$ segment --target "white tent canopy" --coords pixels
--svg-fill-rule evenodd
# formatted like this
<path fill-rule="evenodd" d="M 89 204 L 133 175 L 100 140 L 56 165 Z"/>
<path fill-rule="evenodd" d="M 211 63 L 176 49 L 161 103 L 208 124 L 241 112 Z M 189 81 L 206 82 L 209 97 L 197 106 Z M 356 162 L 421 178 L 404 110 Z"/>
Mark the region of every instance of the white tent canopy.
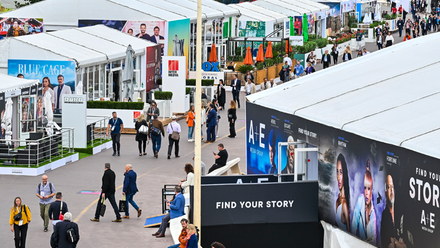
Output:
<path fill-rule="evenodd" d="M 306 0 L 297 1 L 279 0 L 258 0 L 249 4 L 258 6 L 289 16 L 301 16 L 304 14 L 310 14 L 330 9 L 329 6 L 312 1 Z"/>
<path fill-rule="evenodd" d="M 440 33 L 404 42 L 349 62 L 332 67 L 282 85 L 273 89 L 249 96 L 248 100 L 254 103 L 294 115 L 371 139 L 398 146 L 404 147 L 431 156 L 440 158 L 440 150 L 437 143 L 440 138 L 440 110 L 436 107 L 440 100 L 440 86 L 437 82 L 437 70 L 440 70 L 440 51 L 433 49 L 440 41 Z M 415 57 L 421 54 L 430 54 L 422 60 L 413 60 L 409 63 L 402 63 L 411 57 Z"/>
<path fill-rule="evenodd" d="M 236 4 L 230 4 L 231 7 L 238 7 L 241 13 L 241 9 L 245 9 L 249 11 L 253 12 L 256 14 L 261 14 L 270 16 L 276 19 L 276 22 L 283 22 L 285 18 L 288 18 L 288 15 L 268 9 L 265 8 L 251 3 L 249 2 L 242 2 L 244 3 Z"/>
<path fill-rule="evenodd" d="M 230 4 L 231 7 L 235 8 L 240 11 L 241 14 L 240 19 L 252 20 L 259 21 L 271 21 L 278 22 L 278 20 L 275 17 L 260 13 L 257 12 L 253 10 L 242 7 L 243 4 Z M 284 20 L 282 18 L 279 22 L 281 22 Z M 287 16 L 284 16 L 284 18 L 287 18 Z"/>
<path fill-rule="evenodd" d="M 151 46 L 157 45 L 148 41 L 137 38 L 102 25 L 97 26 L 59 31 L 48 33 L 10 38 L 0 41 L 0 68 L 6 68 L 8 58 L 15 59 L 42 59 L 55 60 L 59 59 L 64 60 L 68 59 L 76 61 L 78 67 L 82 67 L 106 63 L 110 61 L 124 58 L 128 44 L 131 44 L 136 56 L 145 55 L 145 48 Z"/>
<path fill-rule="evenodd" d="M 31 17 L 43 19 L 46 30 L 55 30 L 76 27 L 78 26 L 78 20 L 122 20 L 145 21 L 171 21 L 184 19 L 188 18 L 192 21 L 196 21 L 197 16 L 196 13 L 196 2 L 188 0 L 171 1 L 165 0 L 160 1 L 144 0 L 95 0 L 91 1 L 87 0 L 46 0 L 13 11 L 2 13 L 2 17 L 11 17 L 26 18 Z M 206 20 L 240 15 L 239 11 L 226 5 L 205 0 L 202 9 L 203 14 L 202 18 Z"/>
<path fill-rule="evenodd" d="M 0 93 L 11 91 L 14 91 L 18 89 L 29 87 L 35 85 L 39 83 L 39 80 L 28 80 L 6 75 L 4 74 L 0 74 Z"/>

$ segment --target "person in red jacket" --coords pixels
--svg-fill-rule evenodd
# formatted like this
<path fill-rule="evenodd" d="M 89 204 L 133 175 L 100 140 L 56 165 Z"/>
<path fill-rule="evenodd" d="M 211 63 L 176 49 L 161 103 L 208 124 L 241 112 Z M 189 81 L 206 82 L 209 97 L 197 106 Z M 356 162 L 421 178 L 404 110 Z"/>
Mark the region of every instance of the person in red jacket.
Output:
<path fill-rule="evenodd" d="M 395 7 L 392 8 L 392 13 L 395 14 L 397 13 L 397 8 Z"/>

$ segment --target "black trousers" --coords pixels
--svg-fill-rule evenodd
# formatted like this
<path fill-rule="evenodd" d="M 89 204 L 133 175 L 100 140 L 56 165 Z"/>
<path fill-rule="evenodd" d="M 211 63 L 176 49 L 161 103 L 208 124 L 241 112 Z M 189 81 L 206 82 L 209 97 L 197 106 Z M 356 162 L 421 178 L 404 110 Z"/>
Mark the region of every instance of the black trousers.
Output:
<path fill-rule="evenodd" d="M 233 99 L 237 104 L 240 109 L 240 103 L 239 99 L 240 91 L 237 90 L 232 92 L 233 96 Z"/>
<path fill-rule="evenodd" d="M 329 63 L 327 62 L 323 62 L 323 69 L 328 68 L 329 67 Z"/>
<path fill-rule="evenodd" d="M 25 248 L 26 239 L 28 227 L 28 224 L 25 224 L 21 226 L 14 224 L 14 232 L 15 248 Z"/>
<path fill-rule="evenodd" d="M 235 120 L 234 122 L 230 121 L 229 122 L 229 129 L 230 135 L 231 137 L 235 137 L 236 136 L 235 125 Z"/>
<path fill-rule="evenodd" d="M 180 137 L 179 140 L 175 140 L 171 138 L 171 134 L 169 134 L 168 140 L 169 138 L 168 152 L 168 156 L 172 156 L 171 155 L 173 147 L 173 144 L 175 144 L 175 156 L 178 156 L 179 152 L 179 145 Z"/>
<path fill-rule="evenodd" d="M 139 153 L 143 153 L 141 152 L 145 153 L 146 149 L 146 142 L 148 141 L 144 140 L 140 140 L 139 139 L 138 144 Z"/>
<path fill-rule="evenodd" d="M 112 142 L 113 148 L 114 153 L 119 152 L 120 152 L 120 139 L 121 133 L 111 133 Z"/>
<path fill-rule="evenodd" d="M 106 195 L 105 193 L 105 199 L 107 199 L 110 201 L 111 205 L 112 206 L 116 216 L 116 219 L 121 219 L 120 212 L 119 214 L 119 209 L 116 203 L 115 198 L 115 194 L 113 193 L 109 194 L 108 192 Z M 101 201 L 102 197 L 102 195 L 101 193 L 98 201 L 97 206 L 95 213 L 95 219 L 99 219 L 100 215 L 101 205 L 102 205 Z M 107 213 L 107 208 L 106 211 Z"/>
<path fill-rule="evenodd" d="M 208 174 L 215 170 L 224 166 L 226 165 L 220 165 L 216 163 L 217 164 L 215 164 L 209 169 Z"/>
<path fill-rule="evenodd" d="M 332 55 L 334 64 L 337 64 L 338 60 L 338 55 L 336 54 L 334 55 Z"/>

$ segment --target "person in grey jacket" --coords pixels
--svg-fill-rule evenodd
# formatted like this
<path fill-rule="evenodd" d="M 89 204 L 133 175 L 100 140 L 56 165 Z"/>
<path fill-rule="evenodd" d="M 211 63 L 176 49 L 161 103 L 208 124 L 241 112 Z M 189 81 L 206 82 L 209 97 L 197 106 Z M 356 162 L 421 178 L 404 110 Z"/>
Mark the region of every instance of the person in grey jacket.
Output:
<path fill-rule="evenodd" d="M 155 101 L 152 101 L 151 105 L 147 112 L 147 123 L 150 123 L 151 120 L 153 120 L 159 116 L 160 114 L 159 107 L 158 109 L 157 105 Z"/>

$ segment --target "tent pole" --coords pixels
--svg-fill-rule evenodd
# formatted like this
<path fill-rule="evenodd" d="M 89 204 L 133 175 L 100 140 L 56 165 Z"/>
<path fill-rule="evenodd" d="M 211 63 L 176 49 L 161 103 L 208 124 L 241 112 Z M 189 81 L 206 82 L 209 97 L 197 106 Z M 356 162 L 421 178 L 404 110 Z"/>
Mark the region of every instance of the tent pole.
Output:
<path fill-rule="evenodd" d="M 194 206 L 192 206 L 194 210 L 193 221 L 195 226 L 199 228 L 199 244 L 201 244 L 201 180 L 201 126 L 199 123 L 195 128 L 195 153 L 194 164 L 195 162 L 194 171 L 195 176 L 194 183 Z M 197 0 L 197 30 L 196 53 L 196 85 L 195 104 L 196 120 L 201 120 L 201 82 L 202 60 L 202 47 L 201 43 L 202 33 L 202 0 Z M 206 32 L 205 33 L 205 42 L 206 40 Z"/>

